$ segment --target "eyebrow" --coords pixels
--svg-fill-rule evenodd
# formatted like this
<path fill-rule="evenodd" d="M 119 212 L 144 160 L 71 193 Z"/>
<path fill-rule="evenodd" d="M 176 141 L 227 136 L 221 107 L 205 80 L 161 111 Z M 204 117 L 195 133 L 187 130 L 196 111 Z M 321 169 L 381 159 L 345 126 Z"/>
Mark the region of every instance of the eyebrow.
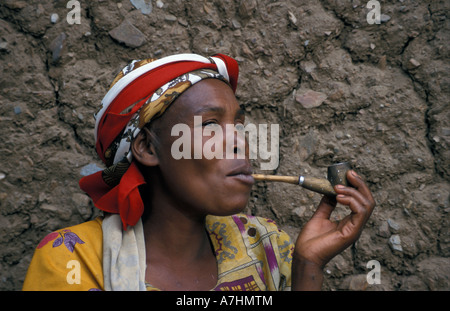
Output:
<path fill-rule="evenodd" d="M 224 114 L 225 110 L 223 107 L 208 106 L 206 107 L 202 107 L 198 109 L 194 112 L 194 115 L 197 115 L 210 112 L 214 112 L 222 114 Z M 236 115 L 241 116 L 245 115 L 245 110 L 241 108 L 236 111 Z"/>

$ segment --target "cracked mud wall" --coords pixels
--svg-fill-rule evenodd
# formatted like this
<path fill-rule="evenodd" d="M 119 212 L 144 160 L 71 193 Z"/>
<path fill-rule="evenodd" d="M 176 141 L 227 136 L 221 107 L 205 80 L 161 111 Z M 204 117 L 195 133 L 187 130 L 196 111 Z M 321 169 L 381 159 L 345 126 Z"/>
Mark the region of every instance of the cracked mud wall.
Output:
<path fill-rule="evenodd" d="M 378 205 L 359 240 L 325 266 L 325 290 L 450 290 L 449 181 L 450 177 L 449 32 L 449 1 L 381 1 L 382 24 L 368 25 L 366 1 L 287 1 L 225 0 L 198 1 L 164 0 L 152 1 L 151 12 L 136 8 L 130 1 L 80 1 L 81 17 L 79 24 L 69 24 L 66 19 L 68 12 L 67 1 L 5 1 L 0 2 L 0 158 L 0 290 L 19 290 L 35 247 L 44 236 L 54 230 L 89 220 L 99 214 L 88 198 L 78 187 L 78 181 L 89 167 L 102 166 L 94 151 L 93 116 L 113 77 L 131 59 L 165 56 L 176 53 L 191 52 L 208 55 L 218 52 L 228 54 L 238 60 L 241 73 L 237 96 L 251 123 L 280 123 L 280 165 L 272 174 L 306 174 L 317 177 L 325 177 L 327 165 L 348 160 L 364 178 L 374 194 Z M 273 219 L 295 239 L 297 233 L 312 214 L 321 196 L 291 185 L 262 183 L 254 186 L 246 212 Z M 381 263 L 381 284 L 368 285 L 366 281 L 367 264 L 371 259 Z M 347 209 L 339 205 L 332 217 L 338 220 L 346 215 Z M 309 101 L 305 100 L 308 94 L 320 94 Z"/>

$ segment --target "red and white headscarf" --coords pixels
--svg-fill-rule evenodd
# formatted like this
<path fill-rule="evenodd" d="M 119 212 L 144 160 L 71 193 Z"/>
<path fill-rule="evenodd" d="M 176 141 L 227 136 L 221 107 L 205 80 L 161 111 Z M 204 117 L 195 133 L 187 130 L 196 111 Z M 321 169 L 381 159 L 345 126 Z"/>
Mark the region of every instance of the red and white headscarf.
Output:
<path fill-rule="evenodd" d="M 213 78 L 224 80 L 236 91 L 239 71 L 237 62 L 232 58 L 222 54 L 218 54 L 211 57 L 205 57 L 195 54 L 180 54 L 162 58 L 158 60 L 149 59 L 132 62 L 121 71 L 114 80 L 108 92 L 103 99 L 101 108 L 96 115 L 95 133 L 96 151 L 107 167 L 105 170 L 96 173 L 85 177 L 80 180 L 80 188 L 92 198 L 96 207 L 108 213 L 120 214 L 124 230 L 128 225 L 134 226 L 142 215 L 144 207 L 138 187 L 145 183 L 145 179 L 132 159 L 131 142 L 145 125 L 161 115 L 176 98 L 194 84 L 204 79 Z"/>

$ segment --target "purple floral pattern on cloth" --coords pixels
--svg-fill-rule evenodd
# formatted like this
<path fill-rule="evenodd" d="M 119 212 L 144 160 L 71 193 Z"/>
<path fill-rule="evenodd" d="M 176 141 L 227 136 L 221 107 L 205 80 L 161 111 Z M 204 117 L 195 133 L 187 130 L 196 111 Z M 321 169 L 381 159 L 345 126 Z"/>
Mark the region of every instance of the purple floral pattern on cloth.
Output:
<path fill-rule="evenodd" d="M 68 229 L 66 229 L 59 232 L 53 232 L 46 236 L 37 247 L 39 249 L 41 248 L 51 241 L 55 240 L 54 241 L 52 245 L 53 248 L 58 247 L 63 244 L 65 245 L 67 249 L 72 253 L 74 249 L 76 244 L 84 244 L 84 241 L 81 240 L 78 235 L 72 232 Z"/>
<path fill-rule="evenodd" d="M 64 230 L 58 234 L 60 235 L 53 243 L 52 247 L 57 247 L 63 244 L 65 245 L 67 249 L 71 252 L 73 252 L 74 248 L 77 243 L 82 244 L 84 244 L 84 241 L 83 241 L 79 238 L 77 234 L 74 233 L 69 230 Z"/>

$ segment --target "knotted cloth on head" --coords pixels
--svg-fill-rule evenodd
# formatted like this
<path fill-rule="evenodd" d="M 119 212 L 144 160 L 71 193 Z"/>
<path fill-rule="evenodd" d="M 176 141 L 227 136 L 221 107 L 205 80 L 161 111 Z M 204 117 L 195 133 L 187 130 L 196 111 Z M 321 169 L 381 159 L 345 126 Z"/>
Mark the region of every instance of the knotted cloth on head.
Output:
<path fill-rule="evenodd" d="M 106 166 L 106 169 L 82 178 L 79 183 L 81 189 L 91 197 L 96 207 L 106 212 L 120 214 L 124 229 L 129 225 L 134 226 L 142 215 L 144 207 L 138 187 L 145 184 L 145 180 L 137 166 L 132 160 L 131 142 L 145 125 L 161 115 L 172 102 L 192 85 L 204 79 L 211 78 L 221 79 L 228 83 L 235 93 L 239 73 L 238 64 L 234 59 L 222 54 L 217 54 L 211 57 L 205 57 L 195 54 L 180 54 L 162 58 L 158 60 L 149 59 L 131 62 L 117 76 L 102 101 L 102 105 L 96 116 L 95 133 L 96 151 Z"/>

